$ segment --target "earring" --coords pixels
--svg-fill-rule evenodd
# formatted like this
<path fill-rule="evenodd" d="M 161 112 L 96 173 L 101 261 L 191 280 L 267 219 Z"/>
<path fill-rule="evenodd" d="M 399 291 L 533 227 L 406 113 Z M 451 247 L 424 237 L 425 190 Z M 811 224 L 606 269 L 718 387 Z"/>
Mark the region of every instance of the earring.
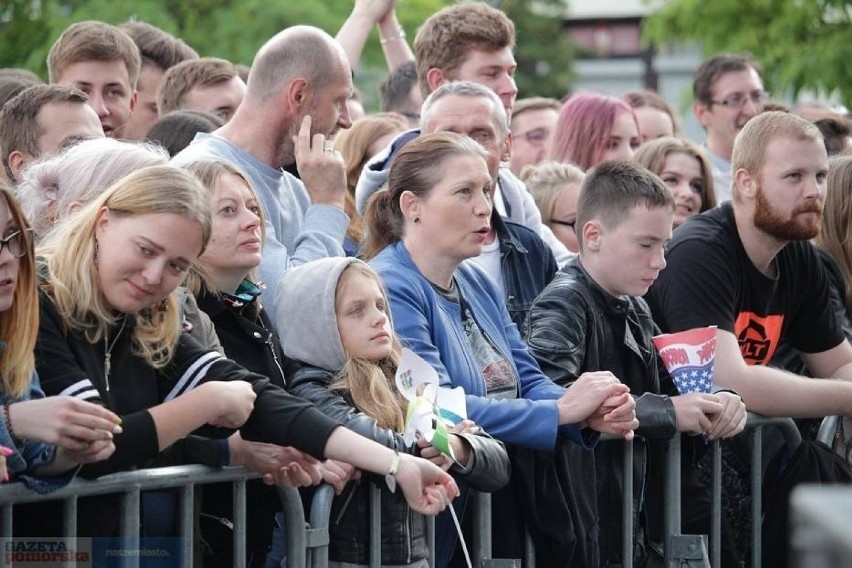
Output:
<path fill-rule="evenodd" d="M 418 223 L 420 222 L 420 218 L 419 217 L 415 217 L 413 220 L 414 223 Z"/>
<path fill-rule="evenodd" d="M 97 239 L 95 239 L 94 246 L 94 263 L 96 264 L 98 263 L 99 253 L 99 243 Z"/>

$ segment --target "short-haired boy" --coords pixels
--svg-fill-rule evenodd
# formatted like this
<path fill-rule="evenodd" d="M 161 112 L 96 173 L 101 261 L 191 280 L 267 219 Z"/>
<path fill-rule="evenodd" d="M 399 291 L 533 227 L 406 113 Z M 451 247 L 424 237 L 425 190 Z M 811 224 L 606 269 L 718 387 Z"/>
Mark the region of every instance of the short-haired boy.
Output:
<path fill-rule="evenodd" d="M 725 438 L 739 433 L 745 425 L 746 409 L 739 397 L 731 392 L 671 396 L 678 393 L 659 361 L 651 337 L 659 332 L 642 297 L 665 266 L 665 247 L 671 236 L 675 201 L 660 179 L 634 163 L 614 161 L 601 163 L 586 175 L 578 201 L 576 231 L 580 252 L 556 276 L 535 301 L 528 318 L 527 341 L 544 374 L 565 387 L 586 371 L 607 370 L 622 378 L 637 398 L 636 410 L 640 425 L 634 445 L 634 518 L 636 529 L 636 561 L 644 557 L 643 529 L 647 522 L 645 503 L 661 511 L 661 486 L 645 482 L 662 478 L 661 464 L 650 460 L 646 438 L 669 438 L 677 431 L 693 434 L 706 433 L 709 439 Z M 623 474 L 622 461 L 623 443 L 601 442 L 594 453 L 597 475 L 601 565 L 620 564 L 622 535 L 621 521 Z"/>
<path fill-rule="evenodd" d="M 76 23 L 66 28 L 50 49 L 47 60 L 50 83 L 74 87 L 89 95 L 88 103 L 97 113 L 106 136 L 119 139 L 125 137 L 125 130 L 137 101 L 137 85 L 141 64 L 139 49 L 127 33 L 114 26 L 102 22 L 90 20 Z"/>

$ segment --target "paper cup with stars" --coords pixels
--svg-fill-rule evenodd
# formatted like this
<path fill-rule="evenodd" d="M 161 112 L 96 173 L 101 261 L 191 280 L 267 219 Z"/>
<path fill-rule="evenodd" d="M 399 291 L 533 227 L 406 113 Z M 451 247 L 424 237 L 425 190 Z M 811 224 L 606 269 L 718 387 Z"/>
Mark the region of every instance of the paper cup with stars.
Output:
<path fill-rule="evenodd" d="M 653 337 L 654 344 L 660 354 L 662 360 L 673 379 L 681 395 L 695 392 L 704 393 L 712 392 L 717 330 L 716 325 L 668 334 L 664 334 Z"/>

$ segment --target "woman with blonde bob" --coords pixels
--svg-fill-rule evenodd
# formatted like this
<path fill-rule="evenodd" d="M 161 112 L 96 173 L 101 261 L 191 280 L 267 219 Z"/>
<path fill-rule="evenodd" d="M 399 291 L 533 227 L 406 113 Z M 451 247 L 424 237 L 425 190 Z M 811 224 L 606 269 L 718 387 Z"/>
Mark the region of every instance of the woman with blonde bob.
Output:
<path fill-rule="evenodd" d="M 711 163 L 704 152 L 695 144 L 685 139 L 672 137 L 664 137 L 648 141 L 639 148 L 632 160 L 659 176 L 672 193 L 676 204 L 673 227 L 677 228 L 690 217 L 708 210 L 716 206 Z"/>
<path fill-rule="evenodd" d="M 585 175 L 581 169 L 571 164 L 556 162 L 545 162 L 525 167 L 520 177 L 533 197 L 541 213 L 542 220 L 552 231 L 557 238 L 572 252 L 577 253 L 579 249 L 575 231 L 577 203 L 581 185 Z"/>
<path fill-rule="evenodd" d="M 36 235 L 39 240 L 57 223 L 82 207 L 121 178 L 141 168 L 168 164 L 168 155 L 161 147 L 151 144 L 126 142 L 109 138 L 98 138 L 79 142 L 59 154 L 34 163 L 24 171 L 22 182 L 16 187 L 23 211 L 31 223 Z"/>
<path fill-rule="evenodd" d="M 0 460 L 0 476 L 4 481 L 20 479 L 39 492 L 47 492 L 66 484 L 73 476 L 65 474 L 80 464 L 108 458 L 114 450 L 113 435 L 121 432 L 119 416 L 99 406 L 68 397 L 44 398 L 35 369 L 34 351 L 38 329 L 39 316 L 33 246 L 30 229 L 16 201 L 4 182 L 0 181 L 0 273 L 4 274 L 0 287 L 0 398 L 3 414 L 0 420 L 0 443 L 5 449 Z"/>
<path fill-rule="evenodd" d="M 262 376 L 248 371 L 216 352 L 206 350 L 181 331 L 175 290 L 211 239 L 210 193 L 191 174 L 170 166 L 153 166 L 128 175 L 50 234 L 40 250 L 44 274 L 40 299 L 42 311 L 36 355 L 38 368 L 48 394 L 67 394 L 107 406 L 123 418 L 124 433 L 115 437 L 116 453 L 99 468 L 83 468 L 84 473 L 92 475 L 146 465 L 177 440 L 199 429 L 211 437 L 227 437 L 237 428 L 246 439 L 293 446 L 319 459 L 333 457 L 369 471 L 394 474 L 414 509 L 433 514 L 441 510 L 456 491 L 451 478 L 430 463 L 395 454 L 340 427 L 308 403 L 294 397 Z M 87 532 L 108 533 L 115 529 L 115 509 L 108 513 L 100 512 Z"/>

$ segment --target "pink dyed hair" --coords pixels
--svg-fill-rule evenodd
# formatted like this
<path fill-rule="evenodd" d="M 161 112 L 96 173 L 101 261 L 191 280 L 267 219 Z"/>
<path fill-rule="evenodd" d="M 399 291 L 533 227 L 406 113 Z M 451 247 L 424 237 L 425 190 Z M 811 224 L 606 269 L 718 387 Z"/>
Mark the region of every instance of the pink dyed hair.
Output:
<path fill-rule="evenodd" d="M 601 161 L 605 149 L 605 145 L 616 117 L 621 112 L 628 112 L 636 122 L 635 113 L 630 105 L 622 99 L 591 92 L 582 92 L 572 96 L 565 102 L 560 110 L 555 131 L 551 144 L 550 159 L 556 161 L 575 164 L 584 171 Z"/>

